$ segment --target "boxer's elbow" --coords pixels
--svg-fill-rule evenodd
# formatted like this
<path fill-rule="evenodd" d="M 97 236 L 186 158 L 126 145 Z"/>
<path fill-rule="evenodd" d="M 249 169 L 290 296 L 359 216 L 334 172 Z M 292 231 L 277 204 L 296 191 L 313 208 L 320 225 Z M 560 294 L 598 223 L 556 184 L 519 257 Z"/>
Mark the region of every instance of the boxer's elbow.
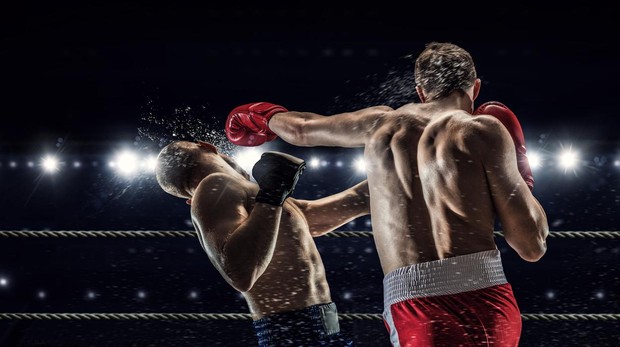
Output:
<path fill-rule="evenodd" d="M 233 284 L 233 288 L 240 292 L 247 292 L 251 290 L 253 286 L 254 283 L 247 281 L 249 282 L 235 282 L 237 283 Z"/>
<path fill-rule="evenodd" d="M 521 258 L 529 262 L 536 262 L 540 260 L 545 254 L 547 249 L 547 245 L 545 239 L 539 236 L 537 236 L 532 239 L 524 243 L 519 247 L 518 252 Z"/>
<path fill-rule="evenodd" d="M 545 219 L 545 222 L 540 221 L 537 224 L 536 232 L 533 236 L 530 242 L 530 246 L 528 247 L 527 258 L 524 259 L 531 262 L 536 262 L 542 258 L 545 254 L 547 249 L 546 237 L 547 239 L 549 232 L 548 227 Z"/>
<path fill-rule="evenodd" d="M 247 292 L 251 290 L 255 284 L 256 280 L 251 274 L 238 274 L 232 277 L 229 273 L 229 282 L 231 286 L 235 289 L 240 292 Z"/>
<path fill-rule="evenodd" d="M 521 258 L 529 262 L 536 262 L 540 260 L 544 255 L 546 252 L 546 244 L 541 245 L 543 246 L 533 248 L 529 248 L 525 250 L 520 250 L 522 251 L 518 252 Z"/>
<path fill-rule="evenodd" d="M 235 264 L 224 262 L 222 264 L 222 269 L 225 274 L 225 278 L 230 285 L 235 289 L 240 292 L 246 292 L 252 289 L 255 283 L 258 278 L 256 271 L 245 264 Z"/>

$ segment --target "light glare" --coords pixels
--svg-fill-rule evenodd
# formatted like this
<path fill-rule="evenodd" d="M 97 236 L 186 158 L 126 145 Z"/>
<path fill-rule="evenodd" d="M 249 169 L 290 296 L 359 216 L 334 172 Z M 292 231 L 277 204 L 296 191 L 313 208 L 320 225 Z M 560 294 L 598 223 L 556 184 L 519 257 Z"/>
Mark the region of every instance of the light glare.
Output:
<path fill-rule="evenodd" d="M 152 155 L 145 159 L 143 163 L 143 167 L 148 171 L 153 172 L 155 171 L 157 161 L 157 157 Z"/>
<path fill-rule="evenodd" d="M 365 173 L 366 171 L 366 165 L 365 161 L 363 157 L 360 157 L 355 160 L 353 166 L 354 164 L 355 169 L 360 173 Z"/>
<path fill-rule="evenodd" d="M 113 167 L 120 173 L 127 176 L 134 174 L 138 168 L 138 162 L 136 154 L 126 151 L 118 155 L 115 161 L 110 165 Z"/>
<path fill-rule="evenodd" d="M 256 163 L 261 158 L 262 152 L 254 148 L 248 148 L 240 151 L 233 155 L 233 157 L 237 164 L 243 168 L 250 175 L 253 167 Z"/>
<path fill-rule="evenodd" d="M 573 168 L 577 165 L 578 159 L 578 157 L 576 153 L 569 149 L 570 150 L 565 150 L 560 156 L 559 161 L 560 159 L 560 164 L 564 169 L 568 169 Z"/>
<path fill-rule="evenodd" d="M 541 158 L 539 154 L 535 152 L 534 152 L 527 154 L 528 161 L 530 165 L 531 168 L 534 169 L 541 167 L 542 161 L 541 163 Z"/>
<path fill-rule="evenodd" d="M 42 166 L 44 170 L 44 171 L 52 173 L 58 171 L 59 166 L 59 162 L 58 161 L 55 157 L 51 156 L 46 156 L 42 161 Z"/>
<path fill-rule="evenodd" d="M 309 162 L 309 166 L 312 168 L 316 168 L 319 167 L 320 163 L 320 160 L 318 158 L 314 157 L 312 158 L 311 158 Z"/>

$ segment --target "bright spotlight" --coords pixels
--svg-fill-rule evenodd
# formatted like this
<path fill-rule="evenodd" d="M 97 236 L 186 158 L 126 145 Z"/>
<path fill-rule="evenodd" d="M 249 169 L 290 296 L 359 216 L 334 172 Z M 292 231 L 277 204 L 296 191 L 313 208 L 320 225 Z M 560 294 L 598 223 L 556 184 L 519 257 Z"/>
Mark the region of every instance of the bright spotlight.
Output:
<path fill-rule="evenodd" d="M 59 167 L 59 164 L 58 159 L 52 156 L 46 156 L 42 161 L 42 166 L 44 170 L 44 171 L 52 173 L 58 171 Z"/>
<path fill-rule="evenodd" d="M 363 157 L 359 157 L 354 161 L 353 165 L 358 172 L 361 173 L 365 173 L 366 171 L 366 165 L 365 161 Z"/>
<path fill-rule="evenodd" d="M 156 167 L 157 159 L 157 157 L 153 155 L 152 155 L 148 157 L 143 161 L 143 166 L 145 170 L 152 172 L 154 172 Z"/>
<path fill-rule="evenodd" d="M 247 173 L 251 175 L 252 169 L 256 162 L 261 159 L 262 152 L 255 148 L 246 148 L 248 149 L 243 149 L 233 155 L 233 157 L 237 164 L 243 168 Z"/>
<path fill-rule="evenodd" d="M 309 166 L 312 168 L 317 168 L 319 167 L 321 162 L 320 161 L 318 158 L 314 157 L 312 158 L 311 158 L 309 162 Z"/>
<path fill-rule="evenodd" d="M 559 159 L 560 165 L 565 169 L 569 169 L 573 168 L 577 165 L 578 161 L 578 155 L 570 149 L 568 149 L 561 153 Z"/>
<path fill-rule="evenodd" d="M 115 161 L 110 163 L 110 166 L 114 168 L 123 175 L 128 176 L 134 174 L 138 168 L 138 159 L 136 154 L 129 151 L 126 151 L 121 153 L 117 156 Z"/>
<path fill-rule="evenodd" d="M 533 169 L 539 168 L 542 164 L 541 158 L 539 154 L 535 152 L 532 152 L 527 155 L 527 156 L 530 167 Z"/>

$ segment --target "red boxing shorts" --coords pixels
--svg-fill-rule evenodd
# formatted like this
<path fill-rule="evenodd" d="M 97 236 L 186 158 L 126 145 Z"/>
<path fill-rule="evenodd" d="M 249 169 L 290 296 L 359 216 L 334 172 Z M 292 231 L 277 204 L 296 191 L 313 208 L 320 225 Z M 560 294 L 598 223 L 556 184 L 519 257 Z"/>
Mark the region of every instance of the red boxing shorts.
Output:
<path fill-rule="evenodd" d="M 479 346 L 518 347 L 522 326 L 521 315 L 510 284 L 506 282 L 499 251 L 491 250 L 403 267 L 388 273 L 384 278 L 384 309 L 383 318 L 393 346 L 413 346 L 420 347 L 433 346 L 460 347 Z"/>

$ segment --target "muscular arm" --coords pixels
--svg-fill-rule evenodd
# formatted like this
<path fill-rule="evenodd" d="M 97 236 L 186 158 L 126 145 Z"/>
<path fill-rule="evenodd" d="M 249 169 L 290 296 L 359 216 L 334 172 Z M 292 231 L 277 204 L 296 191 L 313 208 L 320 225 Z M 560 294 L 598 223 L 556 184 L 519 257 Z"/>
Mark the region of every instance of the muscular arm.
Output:
<path fill-rule="evenodd" d="M 272 259 L 277 239 L 282 208 L 260 203 L 257 203 L 249 214 L 245 207 L 246 192 L 242 184 L 225 175 L 215 174 L 207 177 L 199 186 L 192 201 L 192 218 L 202 240 L 210 260 L 231 286 L 242 292 L 250 290 L 258 278 L 262 275 Z"/>
<path fill-rule="evenodd" d="M 546 253 L 546 240 L 549 231 L 546 214 L 538 201 L 531 192 L 520 175 L 516 160 L 516 155 L 513 142 L 509 134 L 499 121 L 491 117 L 481 116 L 476 118 L 482 129 L 481 139 L 485 140 L 481 144 L 480 153 L 484 153 L 483 158 L 483 163 L 495 209 L 500 220 L 506 241 L 523 259 L 532 262 L 537 261 Z"/>
<path fill-rule="evenodd" d="M 367 179 L 342 192 L 319 199 L 315 200 L 298 200 L 298 205 L 304 214 L 308 223 L 312 236 L 315 237 L 321 236 L 339 227 L 356 218 L 366 215 L 370 213 L 369 194 Z"/>
<path fill-rule="evenodd" d="M 376 106 L 352 112 L 338 114 L 330 116 L 325 116 L 313 113 L 289 111 L 275 114 L 269 122 L 269 128 L 283 140 L 291 144 L 299 146 L 326 146 L 349 147 L 363 147 L 372 129 L 386 112 L 393 111 L 389 106 Z"/>

